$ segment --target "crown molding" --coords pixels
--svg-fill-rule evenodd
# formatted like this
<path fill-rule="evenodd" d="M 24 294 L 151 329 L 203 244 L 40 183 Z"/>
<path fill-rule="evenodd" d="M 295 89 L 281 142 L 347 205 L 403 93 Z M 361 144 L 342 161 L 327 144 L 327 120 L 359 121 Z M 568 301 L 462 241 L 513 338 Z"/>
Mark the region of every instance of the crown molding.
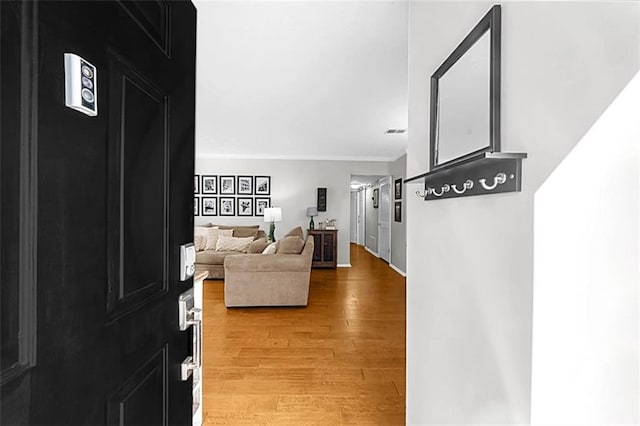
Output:
<path fill-rule="evenodd" d="M 398 156 L 384 157 L 354 156 L 338 156 L 306 155 L 272 155 L 250 154 L 196 154 L 196 158 L 203 159 L 215 159 L 238 160 L 284 160 L 307 161 L 338 161 L 369 162 L 393 162 L 405 155 L 405 151 Z"/>

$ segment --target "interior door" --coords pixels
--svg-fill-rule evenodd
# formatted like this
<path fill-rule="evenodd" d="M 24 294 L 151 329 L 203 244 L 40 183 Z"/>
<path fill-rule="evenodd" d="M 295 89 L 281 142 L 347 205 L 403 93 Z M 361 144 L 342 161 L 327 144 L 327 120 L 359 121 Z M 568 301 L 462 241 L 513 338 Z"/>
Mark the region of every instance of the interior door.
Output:
<path fill-rule="evenodd" d="M 391 259 L 391 232 L 390 228 L 391 224 L 391 185 L 390 178 L 385 178 L 384 183 L 380 184 L 379 199 L 378 226 L 378 256 L 389 263 Z"/>
<path fill-rule="evenodd" d="M 25 140 L 31 142 L 36 159 L 18 161 L 23 176 L 32 176 L 34 197 L 22 196 L 23 211 L 32 213 L 35 231 L 17 236 L 35 247 L 35 254 L 22 264 L 21 271 L 32 272 L 32 280 L 23 279 L 16 287 L 27 285 L 33 292 L 33 362 L 11 377 L 3 375 L 1 419 L 3 423 L 86 425 L 108 424 L 135 425 L 192 424 L 191 380 L 180 380 L 181 363 L 192 351 L 191 332 L 178 331 L 178 296 L 194 284 L 179 279 L 179 245 L 192 241 L 195 91 L 195 9 L 189 1 L 123 1 L 4 1 L 0 14 L 9 13 L 20 23 L 20 48 L 17 62 L 7 62 L 3 52 L 1 67 L 3 88 L 6 72 L 32 73 L 32 79 L 16 77 L 17 99 L 2 99 L 1 111 L 16 102 L 35 116 L 9 121 L 2 114 L 2 146 L 20 146 Z M 65 106 L 64 53 L 75 53 L 96 67 L 97 116 L 92 117 Z M 13 127 L 17 136 L 5 133 L 4 126 Z M 5 234 L 1 234 L 5 250 Z"/>

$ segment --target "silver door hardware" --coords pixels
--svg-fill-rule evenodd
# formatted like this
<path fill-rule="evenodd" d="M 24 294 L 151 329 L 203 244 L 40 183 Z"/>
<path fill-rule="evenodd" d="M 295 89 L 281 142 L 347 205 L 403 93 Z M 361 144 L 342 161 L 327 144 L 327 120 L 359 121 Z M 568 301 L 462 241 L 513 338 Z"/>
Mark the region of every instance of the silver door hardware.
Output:
<path fill-rule="evenodd" d="M 190 278 L 194 275 L 195 271 L 195 259 L 196 255 L 195 246 L 193 243 L 189 243 L 180 246 L 180 280 L 184 281 Z"/>
<path fill-rule="evenodd" d="M 185 331 L 191 326 L 201 322 L 201 309 L 194 307 L 195 301 L 193 288 L 191 288 L 179 296 L 179 327 L 180 331 Z"/>
<path fill-rule="evenodd" d="M 182 362 L 181 367 L 181 380 L 184 381 L 188 380 L 188 379 L 194 371 L 196 371 L 198 367 L 191 356 L 189 356 Z"/>
<path fill-rule="evenodd" d="M 184 331 L 193 326 L 193 355 L 188 357 L 182 362 L 181 369 L 181 379 L 185 382 L 193 373 L 194 379 L 194 383 L 198 381 L 200 376 L 202 349 L 202 315 L 201 309 L 194 307 L 194 289 L 191 288 L 180 295 L 178 300 L 179 306 L 179 330 Z"/>
<path fill-rule="evenodd" d="M 65 79 L 65 106 L 71 108 L 90 116 L 97 116 L 97 72 L 96 67 L 77 55 L 70 53 L 64 53 Z"/>

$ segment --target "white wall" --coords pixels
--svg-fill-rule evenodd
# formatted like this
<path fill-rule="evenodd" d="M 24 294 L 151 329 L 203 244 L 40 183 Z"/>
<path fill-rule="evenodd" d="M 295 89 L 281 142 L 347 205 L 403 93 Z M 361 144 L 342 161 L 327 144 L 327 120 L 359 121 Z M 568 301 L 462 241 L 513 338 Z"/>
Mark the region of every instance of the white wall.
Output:
<path fill-rule="evenodd" d="M 357 192 L 353 191 L 350 194 L 350 243 L 357 243 Z"/>
<path fill-rule="evenodd" d="M 640 108 L 640 76 L 636 75 L 634 80 L 540 188 L 535 195 L 534 227 L 535 231 L 532 380 L 532 423 L 554 425 L 567 424 L 638 424 L 640 420 L 638 328 L 639 282 L 638 264 L 640 219 L 639 200 L 640 194 L 638 149 L 640 138 L 638 115 Z"/>
<path fill-rule="evenodd" d="M 390 172 L 392 176 L 392 207 L 391 228 L 392 242 L 391 240 L 392 254 L 391 264 L 400 270 L 406 272 L 406 225 L 407 221 L 406 212 L 406 201 L 407 196 L 412 194 L 407 194 L 408 188 L 403 186 L 402 199 L 396 200 L 394 196 L 395 180 L 400 178 L 404 180 L 406 176 L 406 154 L 391 164 L 390 168 Z M 395 216 L 393 208 L 395 201 L 402 201 L 402 222 L 395 222 Z"/>
<path fill-rule="evenodd" d="M 382 162 L 292 160 L 248 160 L 220 159 L 196 157 L 195 174 L 232 175 L 264 175 L 271 176 L 271 197 L 272 205 L 282 207 L 283 221 L 276 224 L 276 239 L 280 238 L 293 227 L 301 226 L 306 230 L 310 221 L 306 214 L 306 208 L 317 205 L 317 187 L 327 187 L 327 212 L 320 212 L 314 220 L 316 224 L 327 219 L 336 219 L 338 231 L 338 265 L 350 265 L 349 243 L 350 237 L 350 174 L 388 174 L 388 163 Z M 269 226 L 262 221 L 263 217 L 219 217 L 200 216 L 195 218 L 195 224 L 212 222 L 218 224 L 260 224 L 262 229 L 268 231 Z"/>
<path fill-rule="evenodd" d="M 533 270 L 533 196 L 538 187 L 561 161 L 638 69 L 639 22 L 637 3 L 507 2 L 502 9 L 502 150 L 508 152 L 529 152 L 524 164 L 522 193 L 515 193 L 425 202 L 410 194 L 407 199 L 407 273 L 407 424 L 433 424 L 528 423 L 530 416 L 531 330 Z M 412 2 L 410 13 L 409 56 L 409 142 L 407 162 L 407 176 L 417 175 L 428 170 L 428 133 L 429 77 L 492 5 L 488 2 Z M 421 188 L 418 184 L 406 188 L 408 195 Z"/>

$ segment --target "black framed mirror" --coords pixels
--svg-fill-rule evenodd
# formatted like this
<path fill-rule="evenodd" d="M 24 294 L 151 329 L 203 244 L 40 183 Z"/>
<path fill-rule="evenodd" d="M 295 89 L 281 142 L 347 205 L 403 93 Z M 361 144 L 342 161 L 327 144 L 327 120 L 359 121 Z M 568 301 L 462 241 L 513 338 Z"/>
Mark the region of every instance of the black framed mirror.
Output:
<path fill-rule="evenodd" d="M 500 5 L 494 5 L 431 76 L 430 113 L 430 163 L 432 171 L 470 158 L 484 152 L 500 152 L 500 81 L 501 9 Z"/>

